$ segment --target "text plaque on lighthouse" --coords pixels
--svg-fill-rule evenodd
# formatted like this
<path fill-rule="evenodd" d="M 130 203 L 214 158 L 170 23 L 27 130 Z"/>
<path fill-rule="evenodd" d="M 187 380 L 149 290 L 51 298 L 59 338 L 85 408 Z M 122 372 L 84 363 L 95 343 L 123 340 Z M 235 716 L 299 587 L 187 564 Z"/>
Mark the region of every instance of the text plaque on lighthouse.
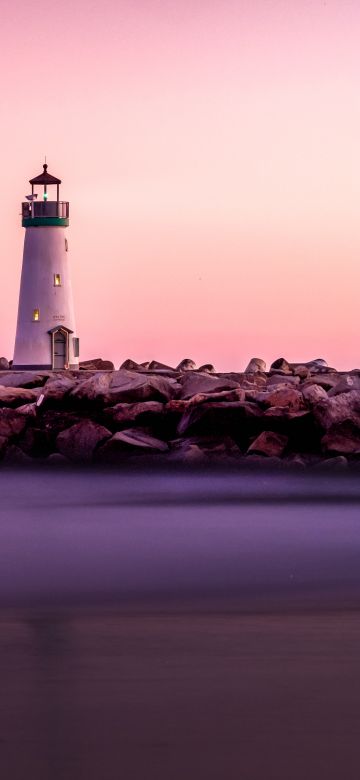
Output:
<path fill-rule="evenodd" d="M 79 340 L 76 333 L 71 281 L 68 240 L 66 235 L 69 222 L 69 202 L 59 200 L 61 180 L 50 174 L 45 163 L 41 174 L 30 180 L 31 193 L 22 204 L 22 225 L 26 228 L 25 236 L 13 368 L 18 369 L 77 369 L 79 364 Z"/>

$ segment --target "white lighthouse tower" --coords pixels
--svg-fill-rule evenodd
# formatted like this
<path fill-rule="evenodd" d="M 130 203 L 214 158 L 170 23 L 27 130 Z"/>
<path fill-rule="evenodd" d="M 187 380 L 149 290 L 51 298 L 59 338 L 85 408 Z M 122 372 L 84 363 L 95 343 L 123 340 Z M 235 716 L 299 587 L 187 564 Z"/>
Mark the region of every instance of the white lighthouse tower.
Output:
<path fill-rule="evenodd" d="M 31 188 L 31 195 L 27 196 L 27 202 L 22 203 L 22 226 L 26 227 L 15 346 L 13 365 L 13 369 L 51 369 L 78 368 L 79 358 L 79 340 L 76 336 L 68 247 L 66 229 L 69 223 L 69 203 L 59 200 L 59 189 L 61 180 L 49 174 L 45 163 L 41 174 L 30 180 Z M 48 197 L 48 189 L 56 187 L 56 198 L 52 200 Z M 40 187 L 40 193 L 35 191 Z"/>

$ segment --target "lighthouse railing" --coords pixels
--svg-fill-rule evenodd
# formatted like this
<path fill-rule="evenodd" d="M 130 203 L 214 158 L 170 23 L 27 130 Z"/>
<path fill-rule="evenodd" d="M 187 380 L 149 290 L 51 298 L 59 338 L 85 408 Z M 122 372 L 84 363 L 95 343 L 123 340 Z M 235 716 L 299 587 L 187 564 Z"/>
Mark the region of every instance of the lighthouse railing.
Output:
<path fill-rule="evenodd" d="M 55 218 L 68 219 L 69 215 L 69 202 L 59 201 L 34 201 L 30 202 L 22 202 L 22 219 L 41 218 Z"/>

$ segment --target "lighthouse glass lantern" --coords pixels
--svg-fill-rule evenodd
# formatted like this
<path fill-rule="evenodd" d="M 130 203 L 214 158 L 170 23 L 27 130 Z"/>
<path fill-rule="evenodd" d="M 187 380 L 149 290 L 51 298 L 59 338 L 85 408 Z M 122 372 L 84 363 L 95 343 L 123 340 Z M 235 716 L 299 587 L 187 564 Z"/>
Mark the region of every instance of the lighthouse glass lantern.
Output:
<path fill-rule="evenodd" d="M 48 369 L 59 370 L 69 368 L 74 369 L 78 368 L 79 358 L 79 340 L 76 333 L 69 260 L 68 243 L 66 233 L 69 222 L 69 202 L 59 200 L 61 180 L 50 174 L 45 163 L 41 174 L 30 180 L 31 193 L 22 204 L 22 225 L 25 229 L 25 234 L 13 369 Z"/>

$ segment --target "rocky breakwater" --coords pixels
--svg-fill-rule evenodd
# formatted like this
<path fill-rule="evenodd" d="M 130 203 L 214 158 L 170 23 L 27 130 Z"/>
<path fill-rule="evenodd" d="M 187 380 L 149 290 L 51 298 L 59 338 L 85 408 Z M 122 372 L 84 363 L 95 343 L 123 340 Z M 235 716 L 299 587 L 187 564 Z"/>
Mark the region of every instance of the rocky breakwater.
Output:
<path fill-rule="evenodd" d="M 10 464 L 100 464 L 104 466 L 120 466 L 129 463 L 176 463 L 194 465 L 221 464 L 239 466 L 279 466 L 360 468 L 360 370 L 338 372 L 319 359 L 303 364 L 291 364 L 281 357 L 267 371 L 264 361 L 254 358 L 243 372 L 218 373 L 210 363 L 196 369 L 193 361 L 185 359 L 176 369 L 154 361 L 140 365 L 127 359 L 119 370 L 99 370 L 51 372 L 18 372 L 4 369 L 0 371 L 0 467 Z"/>

